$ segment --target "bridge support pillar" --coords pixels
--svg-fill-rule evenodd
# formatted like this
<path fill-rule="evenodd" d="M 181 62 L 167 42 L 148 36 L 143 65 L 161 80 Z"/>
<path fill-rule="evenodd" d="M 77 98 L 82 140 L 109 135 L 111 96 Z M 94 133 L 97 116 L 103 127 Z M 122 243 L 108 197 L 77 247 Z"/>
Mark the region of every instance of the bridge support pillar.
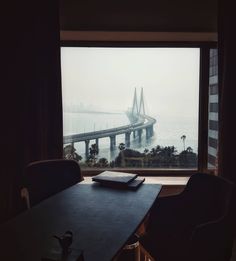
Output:
<path fill-rule="evenodd" d="M 153 125 L 151 125 L 150 128 L 150 135 L 153 136 L 154 130 L 153 129 Z"/>
<path fill-rule="evenodd" d="M 142 131 L 144 130 L 140 129 L 138 131 L 138 139 L 140 143 L 142 139 Z"/>
<path fill-rule="evenodd" d="M 146 129 L 146 139 L 149 139 L 151 137 L 150 133 L 151 135 L 150 128 L 148 126 Z"/>
<path fill-rule="evenodd" d="M 90 140 L 85 140 L 85 154 L 87 160 L 89 156 L 89 144 Z"/>
<path fill-rule="evenodd" d="M 136 131 L 134 129 L 133 133 L 133 137 L 135 140 L 136 136 Z"/>
<path fill-rule="evenodd" d="M 146 128 L 146 139 L 148 139 L 152 137 L 153 135 L 153 125 L 152 125 Z"/>
<path fill-rule="evenodd" d="M 114 150 L 116 145 L 116 136 L 110 136 L 110 150 Z"/>
<path fill-rule="evenodd" d="M 131 133 L 130 132 L 126 132 L 125 135 L 125 143 L 126 147 L 130 147 L 130 137 Z"/>
<path fill-rule="evenodd" d="M 97 137 L 96 142 L 97 151 L 99 152 L 99 139 Z"/>

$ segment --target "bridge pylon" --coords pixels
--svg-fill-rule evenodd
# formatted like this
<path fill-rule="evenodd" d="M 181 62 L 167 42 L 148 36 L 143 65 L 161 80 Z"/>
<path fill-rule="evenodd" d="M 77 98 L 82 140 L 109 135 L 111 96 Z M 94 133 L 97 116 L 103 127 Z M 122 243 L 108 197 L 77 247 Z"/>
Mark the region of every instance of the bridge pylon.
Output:
<path fill-rule="evenodd" d="M 138 107 L 137 97 L 136 88 L 135 89 L 133 100 L 132 112 L 132 116 L 134 116 L 138 115 L 139 108 Z"/>
<path fill-rule="evenodd" d="M 133 118 L 138 117 L 141 115 L 145 115 L 145 107 L 144 103 L 143 88 L 141 88 L 141 92 L 140 96 L 139 105 L 138 102 L 136 88 L 135 88 L 133 101 L 132 112 L 131 114 Z"/>
<path fill-rule="evenodd" d="M 144 101 L 143 92 L 143 88 L 141 88 L 140 105 L 139 103 L 138 114 L 139 115 L 145 115 L 145 110 Z"/>

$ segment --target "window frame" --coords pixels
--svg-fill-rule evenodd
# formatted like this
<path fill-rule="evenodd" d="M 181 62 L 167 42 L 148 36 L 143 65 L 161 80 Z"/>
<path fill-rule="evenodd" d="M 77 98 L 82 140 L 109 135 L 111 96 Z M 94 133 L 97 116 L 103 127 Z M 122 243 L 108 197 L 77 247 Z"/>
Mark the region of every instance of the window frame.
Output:
<path fill-rule="evenodd" d="M 196 169 L 182 169 L 146 168 L 87 168 L 82 170 L 84 176 L 93 176 L 106 170 L 119 171 L 124 171 L 130 173 L 136 173 L 143 176 L 171 176 L 178 177 L 182 176 L 186 177 L 196 173 L 214 173 L 214 170 L 208 168 L 207 164 L 208 162 L 208 118 L 209 84 L 209 65 L 210 49 L 218 47 L 216 41 L 152 41 L 148 40 L 142 41 L 143 40 L 127 41 L 123 40 L 121 41 L 103 40 L 99 41 L 89 40 L 60 40 L 60 47 L 131 47 L 152 47 L 175 48 L 200 48 L 199 92 L 199 101 L 198 124 L 198 163 Z"/>

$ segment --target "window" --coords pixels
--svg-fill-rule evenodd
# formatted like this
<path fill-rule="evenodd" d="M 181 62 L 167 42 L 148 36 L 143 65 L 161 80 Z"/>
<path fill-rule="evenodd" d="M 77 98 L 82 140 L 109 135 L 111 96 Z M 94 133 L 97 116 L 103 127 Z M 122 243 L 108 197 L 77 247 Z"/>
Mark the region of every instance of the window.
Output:
<path fill-rule="evenodd" d="M 74 158 L 78 160 L 82 168 L 112 168 L 171 169 L 176 170 L 180 169 L 193 170 L 198 168 L 199 118 L 200 54 L 202 50 L 198 47 L 159 47 L 155 46 L 127 47 L 72 46 L 68 47 L 62 46 L 61 51 L 62 81 L 63 95 L 63 109 L 64 157 L 69 158 Z M 208 122 L 213 130 L 217 128 L 217 122 Z M 211 103 L 212 111 L 218 110 L 218 104 Z M 216 92 L 214 85 L 211 85 L 211 92 Z"/>

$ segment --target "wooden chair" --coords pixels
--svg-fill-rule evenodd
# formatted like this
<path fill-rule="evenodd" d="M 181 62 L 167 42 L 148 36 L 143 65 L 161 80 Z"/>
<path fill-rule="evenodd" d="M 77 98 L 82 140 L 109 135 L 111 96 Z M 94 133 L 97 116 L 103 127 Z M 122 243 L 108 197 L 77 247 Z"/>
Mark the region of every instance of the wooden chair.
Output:
<path fill-rule="evenodd" d="M 37 204 L 43 200 L 71 186 L 83 180 L 79 164 L 75 160 L 56 159 L 51 160 L 46 160 L 33 162 L 28 165 L 25 172 L 23 189 L 22 187 L 21 192 L 21 197 L 25 200 L 27 208 L 29 208 Z"/>
<path fill-rule="evenodd" d="M 222 178 L 206 174 L 193 174 L 190 178 L 183 192 L 178 195 L 158 198 L 150 214 L 150 218 L 147 227 L 147 233 L 139 240 L 142 246 L 148 253 L 148 258 L 160 261 L 180 260 L 181 261 L 229 261 L 231 255 L 233 239 L 234 214 L 233 211 L 235 200 L 235 188 L 232 183 Z"/>

